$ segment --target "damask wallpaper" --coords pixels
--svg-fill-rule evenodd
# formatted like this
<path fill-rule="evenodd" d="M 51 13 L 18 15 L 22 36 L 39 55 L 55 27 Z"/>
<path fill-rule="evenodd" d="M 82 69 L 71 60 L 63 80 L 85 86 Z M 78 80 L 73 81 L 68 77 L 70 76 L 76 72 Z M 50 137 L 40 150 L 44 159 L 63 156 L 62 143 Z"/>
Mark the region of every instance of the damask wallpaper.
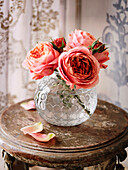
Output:
<path fill-rule="evenodd" d="M 115 12 L 112 14 L 111 12 L 106 14 L 106 20 L 107 24 L 103 30 L 103 34 L 102 35 L 104 42 L 105 42 L 110 45 L 109 46 L 110 53 L 113 58 L 112 63 L 110 69 L 105 72 L 105 76 L 106 76 L 113 80 L 115 84 L 116 87 L 117 85 L 117 92 L 116 90 L 117 95 L 116 100 L 113 102 L 117 105 L 121 107 L 123 107 L 128 111 L 128 65 L 128 3 L 127 1 L 123 1 L 119 0 L 118 1 L 113 3 L 112 5 Z M 111 99 L 111 95 L 109 96 L 105 95 L 104 98 L 109 100 L 109 101 L 113 100 Z M 126 100 L 126 104 L 125 102 L 124 100 Z"/>
<path fill-rule="evenodd" d="M 92 5 L 92 2 L 88 0 L 84 1 L 82 1 L 82 8 L 81 25 L 83 30 L 86 30 L 92 33 L 93 32 L 96 37 L 101 37 L 101 38 L 108 46 L 110 53 L 110 59 L 107 63 L 109 67 L 105 70 L 101 70 L 100 75 L 100 81 L 97 87 L 98 97 L 104 100 L 106 100 L 115 104 L 121 107 L 127 111 L 128 111 L 128 1 L 126 0 L 119 0 L 105 1 L 97 0 L 95 1 L 95 5 Z M 93 10 L 92 11 L 91 13 L 90 10 L 84 10 L 84 8 Z"/>
<path fill-rule="evenodd" d="M 33 97 L 36 86 L 36 82 L 31 80 L 31 78 L 27 71 L 22 67 L 22 63 L 26 55 L 28 50 L 32 48 L 38 42 L 43 40 L 44 41 L 52 39 L 55 37 L 58 37 L 59 33 L 59 1 L 49 0 L 45 1 L 39 0 L 28 1 L 24 0 L 0 0 L 0 47 L 1 45 L 0 54 L 0 81 L 1 79 L 0 88 L 0 111 L 9 104 L 12 104 L 18 101 L 22 100 L 26 98 Z"/>

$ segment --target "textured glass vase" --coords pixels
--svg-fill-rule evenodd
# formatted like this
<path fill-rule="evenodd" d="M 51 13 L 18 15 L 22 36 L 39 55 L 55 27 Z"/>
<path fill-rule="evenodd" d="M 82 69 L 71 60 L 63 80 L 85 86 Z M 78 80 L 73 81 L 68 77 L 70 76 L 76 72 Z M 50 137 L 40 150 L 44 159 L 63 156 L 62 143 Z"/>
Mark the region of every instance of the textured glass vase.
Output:
<path fill-rule="evenodd" d="M 49 76 L 50 77 L 45 77 L 41 80 L 35 93 L 34 99 L 36 106 L 37 111 L 43 119 L 52 124 L 60 126 L 73 126 L 78 125 L 90 118 L 90 117 L 94 112 L 96 108 L 97 102 L 97 96 L 96 89 L 95 87 L 91 89 L 78 89 L 72 90 L 64 84 L 63 85 L 62 80 L 60 80 L 55 77 Z"/>

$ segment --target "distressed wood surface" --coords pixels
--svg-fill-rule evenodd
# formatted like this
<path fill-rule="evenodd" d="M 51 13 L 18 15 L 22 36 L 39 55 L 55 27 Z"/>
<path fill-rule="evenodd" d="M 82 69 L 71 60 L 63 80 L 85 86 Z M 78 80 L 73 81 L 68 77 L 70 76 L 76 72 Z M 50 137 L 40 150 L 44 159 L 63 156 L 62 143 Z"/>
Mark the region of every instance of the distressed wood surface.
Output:
<path fill-rule="evenodd" d="M 52 125 L 48 123 L 41 118 L 36 111 L 27 111 L 22 108 L 19 103 L 13 105 L 5 110 L 2 114 L 0 118 L 0 144 L 2 148 L 16 158 L 31 164 L 50 167 L 75 167 L 79 165 L 81 168 L 97 164 L 104 161 L 108 160 L 112 158 L 122 150 L 128 146 L 128 117 L 126 112 L 120 108 L 114 105 L 104 101 L 100 100 L 98 102 L 97 108 L 95 112 L 90 119 L 80 125 L 72 127 L 60 127 Z M 35 140 L 29 135 L 24 135 L 19 129 L 25 126 L 33 124 L 33 123 L 41 121 L 44 125 L 43 133 L 48 133 L 52 132 L 56 134 L 56 138 L 53 139 L 47 143 L 42 143 Z"/>

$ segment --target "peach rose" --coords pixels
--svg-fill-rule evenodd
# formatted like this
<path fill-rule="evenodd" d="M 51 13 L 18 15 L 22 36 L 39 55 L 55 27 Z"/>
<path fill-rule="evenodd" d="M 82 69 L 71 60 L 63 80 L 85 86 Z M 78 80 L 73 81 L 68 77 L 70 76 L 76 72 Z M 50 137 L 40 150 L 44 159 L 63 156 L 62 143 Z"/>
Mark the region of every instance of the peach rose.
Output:
<path fill-rule="evenodd" d="M 73 32 L 70 34 L 69 35 L 69 42 L 67 44 L 66 48 L 65 48 L 67 51 L 72 48 L 80 46 L 83 46 L 88 47 L 92 45 L 92 43 L 96 41 L 95 37 L 89 33 L 81 30 L 75 30 L 75 32 Z M 98 52 L 94 54 L 95 58 L 97 59 L 100 64 L 100 68 L 105 68 L 108 66 L 104 64 L 103 63 L 109 60 L 109 56 L 108 58 L 109 53 L 108 50 L 106 50 L 102 52 Z M 97 45 L 96 43 L 95 48 L 102 44 L 101 42 L 97 41 Z M 105 49 L 105 46 L 104 47 Z"/>
<path fill-rule="evenodd" d="M 77 89 L 82 88 L 88 89 L 93 87 L 98 83 L 99 79 L 98 72 L 99 74 L 100 67 L 98 62 L 96 58 L 92 55 L 88 49 L 88 48 L 82 46 L 80 47 L 76 47 L 72 49 L 67 52 L 63 52 L 60 56 L 58 66 L 59 64 L 59 72 L 63 80 L 65 80 L 67 85 L 70 85 L 70 88 L 73 89 L 75 84 Z"/>
<path fill-rule="evenodd" d="M 33 79 L 38 80 L 36 79 L 41 79 L 42 77 L 51 75 L 58 66 L 58 58 L 60 54 L 59 52 L 54 49 L 51 43 L 48 43 L 42 42 L 38 44 L 37 43 L 36 47 L 29 52 L 28 53 L 25 60 L 24 59 L 23 66 L 28 69 L 29 69 Z"/>
<path fill-rule="evenodd" d="M 92 45 L 93 42 L 97 40 L 93 37 L 94 36 L 89 33 L 81 30 L 77 30 L 77 28 L 75 31 L 70 34 L 69 33 L 69 37 L 68 35 L 69 40 L 65 49 L 68 50 L 72 48 L 80 46 L 84 46 L 89 47 L 87 46 Z"/>

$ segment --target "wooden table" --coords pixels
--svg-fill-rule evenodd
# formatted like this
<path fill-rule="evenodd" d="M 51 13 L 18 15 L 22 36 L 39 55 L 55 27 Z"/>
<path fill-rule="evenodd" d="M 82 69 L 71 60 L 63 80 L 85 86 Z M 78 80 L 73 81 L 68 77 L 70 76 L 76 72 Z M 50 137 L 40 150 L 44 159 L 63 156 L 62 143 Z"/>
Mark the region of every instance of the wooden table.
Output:
<path fill-rule="evenodd" d="M 124 150 L 128 145 L 128 117 L 126 112 L 120 108 L 110 103 L 100 100 L 98 102 L 97 108 L 95 112 L 90 119 L 80 125 L 72 127 L 60 127 L 52 125 L 43 120 L 38 114 L 36 110 L 34 111 L 27 111 L 22 108 L 19 103 L 15 104 L 8 108 L 1 114 L 0 123 L 0 146 L 6 151 L 4 157 L 9 156 L 9 160 L 13 160 L 10 164 L 7 162 L 9 170 L 11 164 L 15 158 L 18 160 L 25 162 L 25 168 L 28 169 L 29 164 L 35 165 L 58 168 L 75 169 L 79 170 L 92 165 L 94 170 L 99 166 L 103 168 L 109 170 L 114 169 L 115 163 L 116 155 L 118 155 L 120 160 L 124 160 L 126 156 L 126 152 Z M 24 126 L 32 124 L 41 121 L 44 125 L 44 133 L 52 132 L 56 134 L 56 138 L 53 139 L 47 143 L 42 143 L 35 140 L 29 135 L 25 135 L 19 130 Z"/>

